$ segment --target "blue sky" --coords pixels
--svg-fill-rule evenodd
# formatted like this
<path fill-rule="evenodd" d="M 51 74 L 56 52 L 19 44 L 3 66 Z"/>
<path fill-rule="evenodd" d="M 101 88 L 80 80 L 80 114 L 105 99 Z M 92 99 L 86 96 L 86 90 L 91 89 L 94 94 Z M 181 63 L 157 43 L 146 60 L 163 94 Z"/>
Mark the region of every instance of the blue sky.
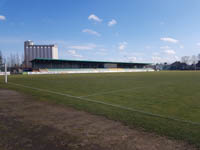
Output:
<path fill-rule="evenodd" d="M 12 53 L 23 54 L 23 42 L 26 40 L 33 40 L 35 44 L 57 44 L 59 48 L 59 58 L 66 59 L 104 60 L 113 61 L 153 62 L 171 62 L 179 59 L 185 55 L 197 55 L 200 51 L 200 0 L 122 0 L 35 0 L 0 0 L 0 49 L 6 57 Z"/>

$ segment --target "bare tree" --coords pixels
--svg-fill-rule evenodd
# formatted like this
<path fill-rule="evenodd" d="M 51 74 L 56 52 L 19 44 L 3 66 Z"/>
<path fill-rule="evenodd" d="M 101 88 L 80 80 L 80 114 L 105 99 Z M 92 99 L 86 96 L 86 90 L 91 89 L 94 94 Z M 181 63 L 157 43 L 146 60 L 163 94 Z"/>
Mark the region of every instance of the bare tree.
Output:
<path fill-rule="evenodd" d="M 10 56 L 7 57 L 7 63 L 8 67 L 15 68 L 20 68 L 22 66 L 23 60 L 23 55 L 22 58 L 20 57 L 18 53 L 13 54 L 12 52 L 10 55 Z"/>
<path fill-rule="evenodd" d="M 15 61 L 15 66 L 19 67 L 21 63 L 21 62 L 20 58 L 18 54 L 19 53 L 15 54 L 15 59 L 16 63 Z"/>
<path fill-rule="evenodd" d="M 1 51 L 0 52 L 0 65 L 4 64 L 3 63 L 3 55 Z"/>
<path fill-rule="evenodd" d="M 16 60 L 15 59 L 15 55 L 11 53 L 10 56 L 10 61 L 11 67 L 14 67 L 15 65 Z"/>
<path fill-rule="evenodd" d="M 181 58 L 181 62 L 184 63 L 189 64 L 190 62 L 190 56 L 184 56 Z"/>
<path fill-rule="evenodd" d="M 199 53 L 197 57 L 198 61 L 200 61 L 200 55 Z"/>
<path fill-rule="evenodd" d="M 191 64 L 194 65 L 195 68 L 194 68 L 196 71 L 196 65 L 198 62 L 198 57 L 194 55 L 191 57 Z"/>
<path fill-rule="evenodd" d="M 198 60 L 197 56 L 193 55 L 190 59 L 191 59 L 190 62 L 191 60 L 191 64 L 196 64 Z"/>
<path fill-rule="evenodd" d="M 22 66 L 24 63 L 24 54 L 21 54 L 21 59 L 20 57 L 21 62 L 20 62 Z"/>

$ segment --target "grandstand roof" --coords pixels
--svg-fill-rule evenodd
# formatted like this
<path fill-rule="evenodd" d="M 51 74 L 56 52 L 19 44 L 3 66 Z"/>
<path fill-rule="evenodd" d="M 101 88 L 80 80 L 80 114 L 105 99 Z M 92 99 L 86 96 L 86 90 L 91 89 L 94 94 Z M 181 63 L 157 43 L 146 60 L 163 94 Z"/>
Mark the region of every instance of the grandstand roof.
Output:
<path fill-rule="evenodd" d="M 43 58 L 36 58 L 31 61 L 31 62 L 39 60 L 50 61 L 59 61 L 74 62 L 79 62 L 94 63 L 111 63 L 116 64 L 116 63 L 120 64 L 118 63 L 123 64 L 136 64 L 145 65 L 149 65 L 152 63 L 142 63 L 128 62 L 121 62 L 107 61 L 97 61 L 83 60 L 75 60 L 61 59 L 57 59 Z"/>

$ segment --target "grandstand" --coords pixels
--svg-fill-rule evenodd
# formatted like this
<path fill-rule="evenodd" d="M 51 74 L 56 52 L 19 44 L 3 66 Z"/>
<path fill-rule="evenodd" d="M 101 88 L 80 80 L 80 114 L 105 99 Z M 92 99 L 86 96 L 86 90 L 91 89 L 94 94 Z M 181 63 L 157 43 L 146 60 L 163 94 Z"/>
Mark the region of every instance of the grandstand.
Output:
<path fill-rule="evenodd" d="M 56 59 L 52 59 L 40 58 L 36 58 L 31 61 L 32 63 L 32 68 L 36 70 L 37 69 L 71 69 L 88 68 L 92 69 L 97 68 L 144 68 L 149 65 L 151 65 L 148 63 L 141 63 L 123 62 L 117 62 L 99 61 L 94 61 L 78 60 L 74 60 Z"/>
<path fill-rule="evenodd" d="M 94 61 L 78 60 L 74 60 L 56 59 L 38 58 L 31 60 L 33 72 L 30 74 L 45 73 L 43 74 L 49 73 L 47 74 L 67 73 L 91 73 L 110 72 L 139 72 L 152 71 L 154 70 L 149 68 L 149 66 L 152 64 L 146 63 L 141 63 L 123 62 L 119 62 L 99 61 Z"/>

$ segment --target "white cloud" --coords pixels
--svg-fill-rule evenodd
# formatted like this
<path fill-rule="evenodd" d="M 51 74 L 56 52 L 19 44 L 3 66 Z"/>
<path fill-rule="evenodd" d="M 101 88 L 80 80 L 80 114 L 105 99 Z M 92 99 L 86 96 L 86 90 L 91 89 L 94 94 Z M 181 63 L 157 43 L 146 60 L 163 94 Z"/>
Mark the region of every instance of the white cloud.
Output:
<path fill-rule="evenodd" d="M 160 49 L 170 49 L 170 47 L 168 46 L 161 46 Z"/>
<path fill-rule="evenodd" d="M 159 64 L 162 60 L 162 58 L 158 56 L 152 56 L 152 60 L 154 63 L 158 63 L 159 61 Z"/>
<path fill-rule="evenodd" d="M 72 56 L 74 57 L 81 58 L 83 57 L 83 56 L 77 53 L 76 50 L 68 50 L 67 53 Z"/>
<path fill-rule="evenodd" d="M 199 42 L 195 45 L 200 46 L 200 42 Z"/>
<path fill-rule="evenodd" d="M 101 36 L 101 34 L 93 30 L 89 29 L 85 29 L 83 30 L 82 31 L 82 32 L 87 33 L 92 35 Z"/>
<path fill-rule="evenodd" d="M 114 19 L 112 19 L 112 20 L 108 22 L 108 26 L 110 27 L 115 25 L 116 23 L 117 25 L 117 21 Z"/>
<path fill-rule="evenodd" d="M 161 54 L 157 52 L 155 52 L 154 51 L 153 56 L 157 56 Z"/>
<path fill-rule="evenodd" d="M 168 37 L 167 37 L 160 38 L 161 41 L 173 43 L 178 43 L 179 41 L 173 38 Z"/>
<path fill-rule="evenodd" d="M 169 55 L 173 55 L 177 53 L 175 51 L 171 49 L 168 49 L 164 51 L 165 53 Z"/>
<path fill-rule="evenodd" d="M 125 49 L 128 43 L 126 42 L 122 42 L 118 44 L 120 45 L 119 46 L 118 49 L 122 51 Z"/>
<path fill-rule="evenodd" d="M 179 48 L 182 49 L 185 47 L 182 45 L 180 45 Z"/>
<path fill-rule="evenodd" d="M 68 54 L 75 55 L 76 53 L 76 51 L 74 50 L 68 50 L 67 52 Z"/>
<path fill-rule="evenodd" d="M 91 50 L 97 47 L 95 44 L 89 44 L 85 45 L 77 45 L 69 46 L 70 49 L 81 50 Z"/>
<path fill-rule="evenodd" d="M 168 46 L 163 46 L 159 48 L 165 51 L 163 52 L 167 54 L 169 55 L 173 55 L 177 53 L 176 52 Z"/>
<path fill-rule="evenodd" d="M 6 21 L 6 17 L 2 15 L 0 15 L 0 20 L 4 21 L 5 19 Z"/>
<path fill-rule="evenodd" d="M 93 14 L 91 14 L 88 18 L 89 20 L 93 20 L 97 22 L 102 22 L 102 19 L 101 19 L 97 16 Z"/>
<path fill-rule="evenodd" d="M 134 56 L 130 56 L 129 58 L 128 56 L 128 60 L 131 62 L 135 62 L 137 59 L 138 58 Z"/>
<path fill-rule="evenodd" d="M 97 55 L 101 55 L 103 56 L 107 55 L 107 53 L 103 51 L 99 51 L 94 53 Z"/>
<path fill-rule="evenodd" d="M 179 61 L 180 59 L 178 56 L 174 55 L 169 55 L 165 56 L 161 55 L 163 56 L 152 56 L 152 61 L 155 63 L 162 63 L 160 62 L 164 63 L 162 62 L 172 63 L 176 61 Z"/>
<path fill-rule="evenodd" d="M 152 47 L 148 45 L 144 47 L 146 48 L 144 49 L 151 49 Z"/>
<path fill-rule="evenodd" d="M 176 51 L 175 51 L 168 46 L 162 46 L 164 47 L 159 47 L 164 51 L 160 52 L 156 52 L 152 53 L 152 57 L 151 57 L 153 62 L 156 63 L 162 63 L 160 62 L 164 63 L 162 62 L 172 63 L 181 59 L 177 56 L 176 55 Z"/>
<path fill-rule="evenodd" d="M 108 51 L 104 48 L 100 48 L 99 50 L 103 52 Z"/>

